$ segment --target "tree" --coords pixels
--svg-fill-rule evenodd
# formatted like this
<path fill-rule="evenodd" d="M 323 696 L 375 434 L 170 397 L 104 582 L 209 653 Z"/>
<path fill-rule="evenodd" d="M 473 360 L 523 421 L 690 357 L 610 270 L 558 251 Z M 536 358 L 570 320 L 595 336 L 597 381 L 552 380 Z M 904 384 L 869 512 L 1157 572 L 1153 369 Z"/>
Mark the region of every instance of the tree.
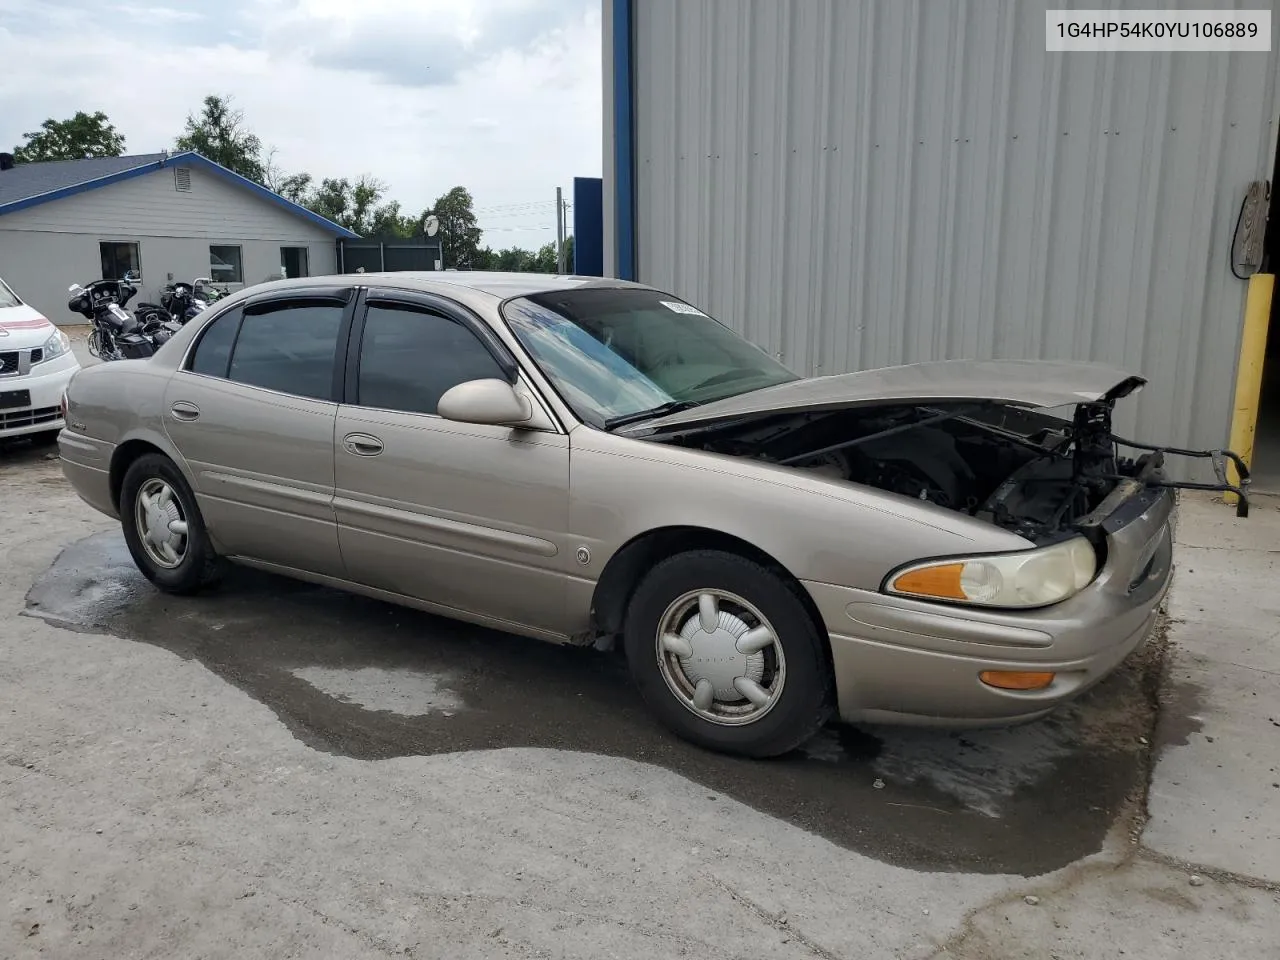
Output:
<path fill-rule="evenodd" d="M 193 151 L 255 182 L 266 185 L 267 179 L 267 163 L 264 159 L 262 143 L 257 136 L 245 128 L 243 112 L 232 108 L 232 98 L 228 96 L 208 95 L 203 99 L 203 108 L 199 116 L 190 113 L 185 122 L 184 133 L 177 138 L 176 145 L 180 151 Z"/>
<path fill-rule="evenodd" d="M 369 236 L 387 239 L 399 239 L 420 238 L 424 235 L 426 213 L 412 216 L 402 214 L 399 202 L 391 201 L 376 208 L 372 213 Z"/>
<path fill-rule="evenodd" d="M 517 247 L 511 247 L 494 253 L 486 247 L 481 251 L 483 264 L 481 268 L 504 272 L 531 272 L 534 256 L 530 251 Z"/>
<path fill-rule="evenodd" d="M 279 195 L 296 203 L 304 203 L 311 189 L 313 178 L 309 173 L 302 172 L 290 175 L 281 175 L 276 186 L 270 187 Z"/>
<path fill-rule="evenodd" d="M 566 236 L 564 244 L 564 263 L 563 272 L 569 274 L 574 273 L 574 238 L 572 234 Z"/>
<path fill-rule="evenodd" d="M 473 197 L 465 187 L 456 186 L 437 199 L 428 212 L 439 219 L 445 268 L 476 269 L 484 265 L 479 246 L 482 233 L 473 209 Z"/>
<path fill-rule="evenodd" d="M 555 244 L 550 242 L 539 249 L 532 259 L 530 272 L 545 273 L 557 273 L 556 251 Z"/>
<path fill-rule="evenodd" d="M 22 134 L 27 141 L 13 150 L 16 163 L 79 159 L 90 157 L 113 157 L 122 155 L 126 140 L 110 122 L 106 114 L 99 110 L 91 115 L 79 110 L 71 119 L 59 121 L 51 118 L 43 122 L 40 130 Z"/>
<path fill-rule="evenodd" d="M 347 178 L 324 178 L 314 190 L 307 193 L 300 202 L 316 213 L 363 236 L 373 234 L 377 221 L 386 219 L 385 211 L 377 205 L 386 188 L 385 184 L 371 176 L 363 175 L 353 182 Z"/>

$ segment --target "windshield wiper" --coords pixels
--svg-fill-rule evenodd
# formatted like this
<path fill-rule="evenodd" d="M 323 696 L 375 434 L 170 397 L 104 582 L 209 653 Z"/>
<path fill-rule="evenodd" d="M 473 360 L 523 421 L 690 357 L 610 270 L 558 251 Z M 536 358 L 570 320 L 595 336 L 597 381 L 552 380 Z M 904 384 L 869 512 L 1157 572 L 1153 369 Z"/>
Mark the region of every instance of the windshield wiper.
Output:
<path fill-rule="evenodd" d="M 605 429 L 611 431 L 619 427 L 689 409 L 698 406 L 698 402 L 687 400 L 680 400 L 667 402 L 650 409 L 630 414 L 621 415 L 604 420 Z"/>

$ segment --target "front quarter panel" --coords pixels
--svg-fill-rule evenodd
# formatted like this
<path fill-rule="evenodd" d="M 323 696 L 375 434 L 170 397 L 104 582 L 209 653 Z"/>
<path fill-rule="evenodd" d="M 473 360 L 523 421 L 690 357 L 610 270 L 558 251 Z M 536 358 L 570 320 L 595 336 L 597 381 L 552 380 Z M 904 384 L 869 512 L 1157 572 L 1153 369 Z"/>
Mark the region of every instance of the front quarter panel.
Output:
<path fill-rule="evenodd" d="M 570 531 L 590 553 L 590 561 L 579 568 L 580 576 L 594 584 L 611 557 L 632 539 L 653 530 L 678 526 L 700 527 L 735 536 L 770 555 L 798 579 L 877 591 L 885 575 L 897 566 L 924 558 L 964 553 L 1027 549 L 1031 544 L 1016 535 L 951 511 L 854 484 L 834 482 L 799 470 L 613 435 L 582 426 L 572 431 L 571 502 Z"/>

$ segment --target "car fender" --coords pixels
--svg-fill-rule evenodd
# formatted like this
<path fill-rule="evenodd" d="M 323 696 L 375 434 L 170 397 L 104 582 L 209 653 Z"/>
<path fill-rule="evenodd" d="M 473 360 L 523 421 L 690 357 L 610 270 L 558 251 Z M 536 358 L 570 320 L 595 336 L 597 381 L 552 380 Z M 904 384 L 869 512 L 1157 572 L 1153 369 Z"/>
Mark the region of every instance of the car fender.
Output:
<path fill-rule="evenodd" d="M 927 557 L 1025 549 L 1031 544 L 1017 535 L 950 510 L 856 484 L 831 480 L 805 471 L 669 445 L 625 438 L 584 427 L 572 432 L 570 523 L 580 584 L 569 602 L 579 608 L 617 552 L 645 533 L 672 528 L 700 528 L 737 539 L 776 560 L 793 578 L 877 591 L 885 575 L 898 566 Z"/>

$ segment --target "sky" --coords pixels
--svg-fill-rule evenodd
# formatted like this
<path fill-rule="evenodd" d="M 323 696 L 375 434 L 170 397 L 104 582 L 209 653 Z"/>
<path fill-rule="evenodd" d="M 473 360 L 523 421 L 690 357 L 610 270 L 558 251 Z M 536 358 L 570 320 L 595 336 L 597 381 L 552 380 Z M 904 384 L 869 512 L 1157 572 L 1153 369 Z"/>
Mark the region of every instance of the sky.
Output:
<path fill-rule="evenodd" d="M 515 245 L 533 249 L 555 239 L 555 187 L 571 200 L 573 176 L 600 176 L 602 164 L 601 0 L 173 0 L 153 3 L 106 0 L 0 0 L 0 149 L 10 150 L 47 118 L 66 119 L 79 110 L 105 112 L 126 139 L 126 153 L 148 153 L 171 147 L 186 118 L 210 92 L 229 96 L 284 170 L 331 177 L 373 175 L 389 185 L 387 196 L 415 213 L 456 184 L 471 189 L 486 243 L 496 249 Z"/>

